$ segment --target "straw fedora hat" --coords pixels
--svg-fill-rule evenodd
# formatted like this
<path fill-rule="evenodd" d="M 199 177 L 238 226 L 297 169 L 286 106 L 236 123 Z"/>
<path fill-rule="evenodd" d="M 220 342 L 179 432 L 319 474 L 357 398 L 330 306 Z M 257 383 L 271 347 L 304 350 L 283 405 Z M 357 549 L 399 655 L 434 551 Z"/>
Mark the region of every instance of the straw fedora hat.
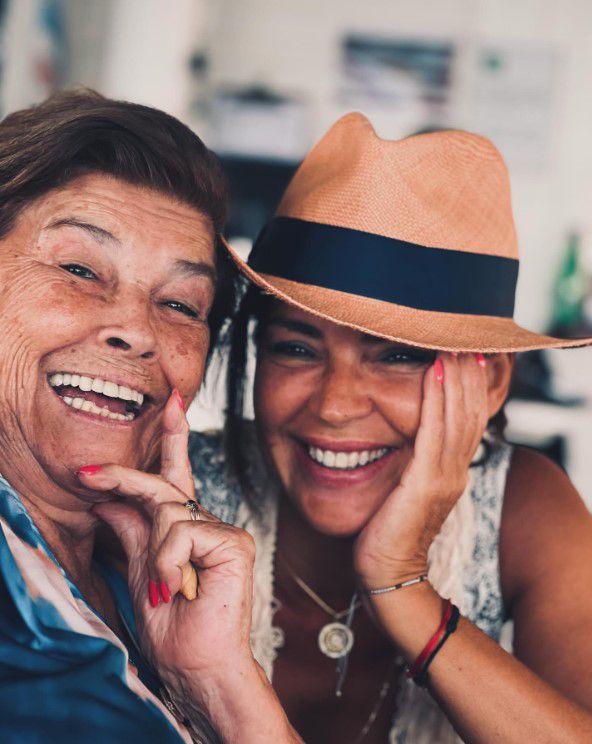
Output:
<path fill-rule="evenodd" d="M 264 291 L 313 314 L 360 331 L 410 345 L 445 351 L 497 352 L 587 345 L 592 338 L 563 340 L 527 331 L 512 321 L 519 261 L 507 170 L 499 151 L 484 137 L 461 131 L 443 131 L 390 141 L 379 138 L 367 118 L 356 112 L 342 117 L 305 158 L 285 191 L 276 213 L 259 236 L 246 263 L 226 244 L 239 269 Z"/>

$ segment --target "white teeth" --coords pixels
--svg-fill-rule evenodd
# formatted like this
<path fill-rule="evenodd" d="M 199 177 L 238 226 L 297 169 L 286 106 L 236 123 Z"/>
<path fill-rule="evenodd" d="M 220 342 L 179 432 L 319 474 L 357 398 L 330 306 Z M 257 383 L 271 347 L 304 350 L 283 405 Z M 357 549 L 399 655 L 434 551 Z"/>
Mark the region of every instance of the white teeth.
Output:
<path fill-rule="evenodd" d="M 119 386 L 114 383 L 106 381 L 104 384 L 103 395 L 114 398 L 118 397 L 119 391 Z"/>
<path fill-rule="evenodd" d="M 59 387 L 63 386 L 76 387 L 83 391 L 87 392 L 91 391 L 112 398 L 118 398 L 124 401 L 134 401 L 140 408 L 143 404 L 144 400 L 144 394 L 131 388 L 98 378 L 92 378 L 75 374 L 65 373 L 54 373 L 49 378 L 49 382 L 52 387 Z M 123 416 L 125 420 L 131 415 L 135 414 L 127 413 L 125 414 L 116 414 Z"/>
<path fill-rule="evenodd" d="M 390 450 L 387 448 L 382 448 L 374 450 L 369 450 L 353 452 L 338 452 L 312 447 L 308 447 L 308 453 L 311 458 L 319 464 L 328 468 L 343 470 L 348 470 L 362 467 L 383 457 Z"/>
<path fill-rule="evenodd" d="M 322 464 L 327 467 L 335 467 L 336 456 L 334 452 L 330 451 L 325 451 L 322 456 Z"/>
<path fill-rule="evenodd" d="M 92 382 L 92 386 L 91 388 L 93 392 L 99 393 L 103 393 L 105 382 L 102 380 L 98 378 L 94 378 Z"/>
<path fill-rule="evenodd" d="M 88 377 L 82 376 L 80 377 L 79 388 L 83 391 L 91 391 L 92 387 L 92 384 L 93 380 Z"/>
<path fill-rule="evenodd" d="M 101 408 L 97 406 L 92 402 L 78 397 L 74 399 L 68 396 L 64 396 L 62 399 L 66 404 L 73 408 L 105 417 L 113 420 L 124 421 L 132 421 L 135 417 L 133 413 L 122 414 L 110 411 L 106 408 Z"/>
<path fill-rule="evenodd" d="M 132 391 L 128 388 L 123 386 L 119 386 L 119 393 L 118 397 L 122 399 L 127 401 L 132 400 Z"/>
<path fill-rule="evenodd" d="M 350 468 L 354 468 L 358 466 L 359 460 L 359 454 L 356 452 L 351 452 L 347 457 L 347 467 Z"/>
<path fill-rule="evenodd" d="M 339 469 L 343 469 L 348 467 L 348 454 L 343 452 L 338 452 L 335 457 L 335 467 Z"/>

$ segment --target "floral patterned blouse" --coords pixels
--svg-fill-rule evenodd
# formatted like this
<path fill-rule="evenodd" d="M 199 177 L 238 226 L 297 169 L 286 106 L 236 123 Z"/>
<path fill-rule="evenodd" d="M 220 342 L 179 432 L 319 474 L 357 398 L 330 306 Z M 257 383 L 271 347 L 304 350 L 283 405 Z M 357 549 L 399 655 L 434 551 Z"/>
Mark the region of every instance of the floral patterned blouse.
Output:
<path fill-rule="evenodd" d="M 512 445 L 496 440 L 487 440 L 480 458 L 471 468 L 467 489 L 445 522 L 429 553 L 429 580 L 441 595 L 452 599 L 464 615 L 498 643 L 506 617 L 500 584 L 499 543 L 501 517 L 506 480 L 512 453 Z M 204 507 L 223 520 L 248 530 L 255 539 L 257 550 L 254 581 L 254 601 L 251 643 L 254 654 L 271 681 L 274 660 L 283 643 L 283 630 L 272 623 L 278 604 L 274 597 L 274 562 L 277 528 L 277 495 L 265 470 L 253 429 L 246 432 L 252 481 L 256 487 L 258 507 L 254 510 L 245 499 L 238 484 L 227 474 L 221 434 L 192 432 L 190 440 L 190 456 L 198 498 Z M 399 682 L 396 706 L 389 735 L 389 744 L 455 744 L 460 741 L 449 722 L 429 694 L 409 680 Z"/>

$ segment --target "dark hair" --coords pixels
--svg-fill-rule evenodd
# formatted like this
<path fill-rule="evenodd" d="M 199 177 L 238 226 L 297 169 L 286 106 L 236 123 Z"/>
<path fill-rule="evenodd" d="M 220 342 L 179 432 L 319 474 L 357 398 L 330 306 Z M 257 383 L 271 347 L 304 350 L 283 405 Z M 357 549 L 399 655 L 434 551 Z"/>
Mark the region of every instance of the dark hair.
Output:
<path fill-rule="evenodd" d="M 273 302 L 277 300 L 271 295 L 265 293 L 255 285 L 246 286 L 243 278 L 242 283 L 242 298 L 223 341 L 227 349 L 228 363 L 226 375 L 226 387 L 227 405 L 224 442 L 228 473 L 237 481 L 252 506 L 257 508 L 257 496 L 254 485 L 249 478 L 249 454 L 245 446 L 245 438 L 243 434 L 245 423 L 244 412 L 247 389 L 247 370 L 249 341 L 252 336 L 257 347 Z M 502 440 L 507 422 L 503 406 L 488 422 L 487 431 L 495 439 Z M 488 456 L 491 449 L 485 439 L 485 456 L 475 464 L 482 464 Z"/>
<path fill-rule="evenodd" d="M 120 179 L 134 185 L 148 187 L 174 198 L 200 211 L 210 219 L 215 233 L 216 261 L 219 279 L 216 297 L 210 316 L 212 347 L 226 316 L 233 307 L 233 270 L 219 239 L 226 217 L 226 186 L 221 167 L 216 157 L 190 129 L 172 116 L 150 107 L 106 98 L 91 90 L 83 89 L 55 94 L 40 105 L 10 114 L 0 124 L 0 238 L 4 237 L 23 208 L 48 192 L 86 174 L 100 173 Z"/>

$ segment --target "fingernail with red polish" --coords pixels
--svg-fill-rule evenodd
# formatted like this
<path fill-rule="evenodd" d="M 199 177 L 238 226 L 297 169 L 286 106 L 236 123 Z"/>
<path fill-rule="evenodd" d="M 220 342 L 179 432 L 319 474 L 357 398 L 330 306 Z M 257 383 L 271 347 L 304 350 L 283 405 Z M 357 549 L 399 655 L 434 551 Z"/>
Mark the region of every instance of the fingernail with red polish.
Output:
<path fill-rule="evenodd" d="M 178 390 L 175 388 L 172 393 L 173 396 L 182 411 L 185 412 L 185 409 L 182 397 Z"/>
<path fill-rule="evenodd" d="M 150 605 L 154 607 L 158 606 L 159 602 L 157 583 L 152 580 L 149 580 L 148 585 L 148 593 Z"/>
<path fill-rule="evenodd" d="M 102 465 L 88 465 L 80 468 L 77 472 L 79 474 L 90 475 L 94 474 L 98 472 L 102 469 Z"/>
<path fill-rule="evenodd" d="M 442 362 L 440 358 L 437 358 L 434 363 L 434 370 L 437 382 L 443 383 L 444 377 L 444 370 Z"/>
<path fill-rule="evenodd" d="M 481 353 L 476 353 L 475 355 L 477 363 L 479 366 L 484 368 L 486 365 L 486 360 L 483 354 Z"/>
<path fill-rule="evenodd" d="M 162 598 L 165 603 L 169 603 L 170 601 L 170 593 L 167 585 L 165 582 L 161 582 L 160 585 L 160 591 Z"/>

